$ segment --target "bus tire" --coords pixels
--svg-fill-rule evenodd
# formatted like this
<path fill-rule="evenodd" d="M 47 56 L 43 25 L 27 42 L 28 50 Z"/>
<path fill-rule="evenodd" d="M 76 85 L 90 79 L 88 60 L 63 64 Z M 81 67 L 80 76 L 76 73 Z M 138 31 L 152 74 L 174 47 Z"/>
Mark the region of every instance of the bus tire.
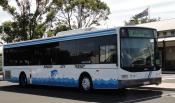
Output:
<path fill-rule="evenodd" d="M 19 77 L 19 85 L 22 87 L 26 87 L 27 85 L 27 78 L 25 73 L 23 72 L 22 72 Z"/>
<path fill-rule="evenodd" d="M 93 90 L 92 80 L 90 76 L 86 74 L 84 76 L 83 74 L 80 78 L 79 83 L 79 87 L 81 91 L 85 92 L 89 92 Z"/>

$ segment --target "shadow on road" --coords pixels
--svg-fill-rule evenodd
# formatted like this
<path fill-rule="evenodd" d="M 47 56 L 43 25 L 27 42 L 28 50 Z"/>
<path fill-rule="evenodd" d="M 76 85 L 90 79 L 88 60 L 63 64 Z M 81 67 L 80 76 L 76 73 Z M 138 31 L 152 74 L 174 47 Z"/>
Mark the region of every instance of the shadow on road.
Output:
<path fill-rule="evenodd" d="M 69 99 L 82 101 L 91 102 L 107 103 L 126 102 L 126 101 L 131 102 L 136 102 L 148 100 L 161 97 L 162 92 L 160 91 L 156 91 L 140 89 L 129 89 L 124 91 L 112 90 L 98 90 L 94 91 L 91 93 L 83 93 L 78 90 L 79 89 L 71 88 L 56 87 L 44 86 L 29 86 L 25 88 L 22 88 L 17 85 L 11 85 L 9 86 L 2 86 L 0 87 L 0 91 L 20 93 L 23 94 L 29 94 L 42 96 L 60 98 Z"/>

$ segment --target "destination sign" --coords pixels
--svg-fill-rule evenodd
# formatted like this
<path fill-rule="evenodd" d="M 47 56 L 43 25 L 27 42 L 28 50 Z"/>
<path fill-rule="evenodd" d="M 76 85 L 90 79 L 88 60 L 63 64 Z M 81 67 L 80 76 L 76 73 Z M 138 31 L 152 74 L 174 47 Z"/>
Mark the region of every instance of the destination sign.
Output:
<path fill-rule="evenodd" d="M 121 37 L 147 37 L 151 38 L 154 37 L 154 30 L 153 29 L 141 28 L 122 28 L 121 31 Z"/>

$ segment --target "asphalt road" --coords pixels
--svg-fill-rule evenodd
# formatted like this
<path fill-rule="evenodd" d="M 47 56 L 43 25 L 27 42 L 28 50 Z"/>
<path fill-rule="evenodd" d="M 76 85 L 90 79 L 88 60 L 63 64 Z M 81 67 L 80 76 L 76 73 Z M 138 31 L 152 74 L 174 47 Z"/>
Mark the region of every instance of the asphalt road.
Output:
<path fill-rule="evenodd" d="M 78 89 L 70 88 L 53 87 L 39 86 L 30 86 L 26 88 L 21 88 L 17 85 L 2 81 L 0 83 L 0 103 L 75 103 L 90 102 L 109 103 L 114 103 L 118 102 L 123 103 L 140 102 L 147 103 L 174 103 L 175 99 L 175 92 L 173 91 L 156 90 L 144 89 L 130 89 L 123 92 L 115 90 L 101 90 L 95 91 L 91 93 L 82 93 L 77 90 Z"/>
<path fill-rule="evenodd" d="M 78 90 L 79 89 L 71 88 L 54 87 L 42 86 L 29 86 L 25 88 L 22 88 L 17 85 L 19 84 L 15 84 L 4 81 L 0 81 L 0 103 L 75 103 L 90 102 L 109 103 L 118 103 L 116 102 L 123 103 L 133 103 L 137 102 L 146 103 L 174 103 L 175 99 L 175 90 L 168 91 L 164 90 L 141 88 L 137 88 L 127 89 L 126 91 L 108 90 L 98 90 L 94 91 L 91 93 L 83 93 Z"/>

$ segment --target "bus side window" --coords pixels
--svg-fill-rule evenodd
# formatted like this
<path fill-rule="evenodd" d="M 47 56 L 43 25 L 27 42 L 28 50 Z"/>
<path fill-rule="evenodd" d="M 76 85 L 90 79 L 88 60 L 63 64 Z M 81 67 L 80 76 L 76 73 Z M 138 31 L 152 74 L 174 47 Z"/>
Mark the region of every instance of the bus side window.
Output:
<path fill-rule="evenodd" d="M 100 46 L 100 63 L 116 63 L 117 56 L 116 53 L 116 46 L 114 45 L 102 45 L 104 46 Z"/>

